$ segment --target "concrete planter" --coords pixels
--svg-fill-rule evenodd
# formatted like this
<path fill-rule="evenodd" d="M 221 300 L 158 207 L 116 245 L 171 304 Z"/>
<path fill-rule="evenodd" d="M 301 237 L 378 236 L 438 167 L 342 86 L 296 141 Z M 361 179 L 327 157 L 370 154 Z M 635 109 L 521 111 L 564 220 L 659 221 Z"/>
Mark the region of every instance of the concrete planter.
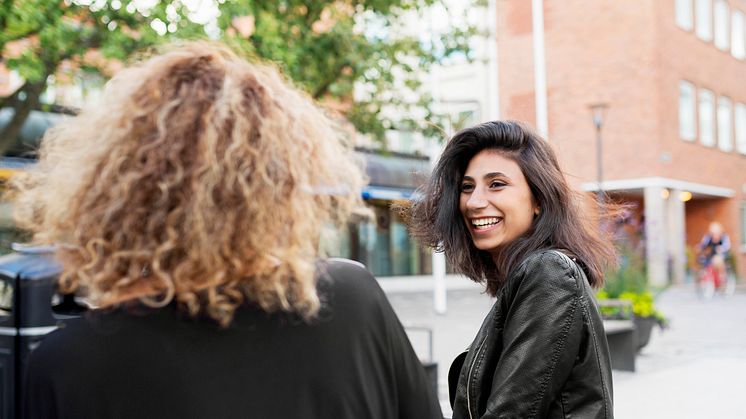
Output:
<path fill-rule="evenodd" d="M 648 344 L 653 327 L 658 323 L 657 319 L 653 317 L 634 317 L 634 321 L 636 329 L 637 339 L 636 338 L 637 346 L 637 351 L 639 351 Z"/>

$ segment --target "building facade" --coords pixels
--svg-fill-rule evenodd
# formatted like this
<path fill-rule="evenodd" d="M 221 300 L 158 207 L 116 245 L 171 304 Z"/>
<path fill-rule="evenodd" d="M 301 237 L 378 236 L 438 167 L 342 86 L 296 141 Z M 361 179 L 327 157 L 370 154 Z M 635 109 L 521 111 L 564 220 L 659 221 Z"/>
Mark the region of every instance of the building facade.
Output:
<path fill-rule="evenodd" d="M 712 220 L 723 224 L 732 241 L 732 253 L 741 279 L 746 275 L 746 60 L 746 0 L 637 0 L 621 2 L 570 0 L 497 0 L 497 39 L 501 117 L 527 121 L 541 128 L 559 154 L 562 165 L 576 187 L 589 191 L 601 189 L 615 200 L 633 204 L 632 221 L 640 226 L 650 281 L 657 285 L 685 281 L 694 268 L 695 248 Z"/>

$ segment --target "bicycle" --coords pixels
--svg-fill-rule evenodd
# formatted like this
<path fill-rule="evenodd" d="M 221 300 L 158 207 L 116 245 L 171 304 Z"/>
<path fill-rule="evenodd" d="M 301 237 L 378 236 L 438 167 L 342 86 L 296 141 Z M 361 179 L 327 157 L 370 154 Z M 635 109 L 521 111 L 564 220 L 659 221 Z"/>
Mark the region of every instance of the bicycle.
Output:
<path fill-rule="evenodd" d="M 736 282 L 734 271 L 726 262 L 725 269 L 725 278 L 721 273 L 710 261 L 705 258 L 701 257 L 699 274 L 697 279 L 696 288 L 697 293 L 700 298 L 707 300 L 711 299 L 718 292 L 725 296 L 730 296 L 734 294 L 735 290 Z"/>

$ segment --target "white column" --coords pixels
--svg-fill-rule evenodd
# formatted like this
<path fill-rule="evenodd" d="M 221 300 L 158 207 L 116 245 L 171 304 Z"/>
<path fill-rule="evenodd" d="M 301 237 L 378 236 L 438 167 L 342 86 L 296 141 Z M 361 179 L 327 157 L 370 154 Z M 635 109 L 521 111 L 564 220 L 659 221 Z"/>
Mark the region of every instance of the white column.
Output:
<path fill-rule="evenodd" d="M 434 281 L 433 296 L 433 303 L 434 311 L 438 314 L 445 314 L 447 310 L 447 293 L 445 280 L 446 272 L 446 263 L 444 253 L 440 252 L 432 252 L 432 268 Z"/>
<path fill-rule="evenodd" d="M 498 58 L 497 35 L 497 13 L 496 0 L 488 0 L 487 11 L 485 22 L 485 28 L 487 32 L 486 49 L 486 54 L 487 58 L 486 63 L 487 94 L 486 109 L 483 120 L 496 120 L 500 118 L 499 99 L 499 73 Z"/>
<path fill-rule="evenodd" d="M 446 263 L 444 253 L 436 252 L 433 251 L 431 256 L 433 280 L 433 303 L 434 311 L 438 314 L 445 314 L 447 310 L 447 294 L 445 278 L 446 274 Z M 430 148 L 430 159 L 431 171 L 434 167 L 439 159 L 444 146 L 437 143 L 434 139 Z"/>
<path fill-rule="evenodd" d="M 668 280 L 667 263 L 667 257 L 668 255 L 666 242 L 667 237 L 666 232 L 667 228 L 666 215 L 666 200 L 672 197 L 664 198 L 664 188 L 657 186 L 653 186 L 644 188 L 644 209 L 647 270 L 649 283 L 654 286 L 665 286 Z"/>
<path fill-rule="evenodd" d="M 686 269 L 685 236 L 685 205 L 681 198 L 681 190 L 675 189 L 671 191 L 667 204 L 667 248 L 672 262 L 671 266 L 672 270 L 671 274 L 673 283 L 683 283 L 685 277 Z"/>
<path fill-rule="evenodd" d="M 533 47 L 534 71 L 535 104 L 536 122 L 536 127 L 539 134 L 544 138 L 548 138 L 548 118 L 545 50 L 544 20 L 543 13 L 543 0 L 532 0 Z"/>

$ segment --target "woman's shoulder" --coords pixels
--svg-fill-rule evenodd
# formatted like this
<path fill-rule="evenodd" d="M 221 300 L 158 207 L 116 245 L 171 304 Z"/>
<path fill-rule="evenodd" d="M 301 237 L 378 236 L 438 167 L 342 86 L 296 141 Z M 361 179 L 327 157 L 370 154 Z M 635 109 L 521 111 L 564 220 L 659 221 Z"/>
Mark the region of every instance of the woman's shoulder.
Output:
<path fill-rule="evenodd" d="M 324 260 L 319 263 L 319 285 L 321 293 L 325 289 L 330 290 L 338 297 L 360 300 L 374 300 L 386 297 L 378 282 L 371 272 L 361 263 L 356 261 L 340 258 L 330 258 Z"/>
<path fill-rule="evenodd" d="M 96 312 L 86 312 L 82 317 L 66 319 L 57 323 L 57 329 L 44 336 L 43 340 L 32 350 L 31 355 L 38 370 L 56 370 L 65 369 L 67 365 L 77 365 L 98 355 L 100 344 L 108 341 L 112 332 L 103 333 L 97 324 L 104 320 L 108 323 L 118 323 L 117 314 L 109 312 Z"/>
<path fill-rule="evenodd" d="M 550 270 L 554 269 L 564 272 L 573 270 L 574 259 L 567 252 L 560 249 L 544 248 L 528 253 L 516 270 L 520 272 L 538 270 Z"/>
<path fill-rule="evenodd" d="M 510 284 L 514 286 L 519 286 L 525 288 L 561 288 L 574 291 L 578 288 L 576 277 L 576 271 L 573 265 L 575 264 L 571 257 L 561 250 L 557 249 L 541 249 L 529 253 L 519 265 L 516 269 L 506 285 Z"/>

